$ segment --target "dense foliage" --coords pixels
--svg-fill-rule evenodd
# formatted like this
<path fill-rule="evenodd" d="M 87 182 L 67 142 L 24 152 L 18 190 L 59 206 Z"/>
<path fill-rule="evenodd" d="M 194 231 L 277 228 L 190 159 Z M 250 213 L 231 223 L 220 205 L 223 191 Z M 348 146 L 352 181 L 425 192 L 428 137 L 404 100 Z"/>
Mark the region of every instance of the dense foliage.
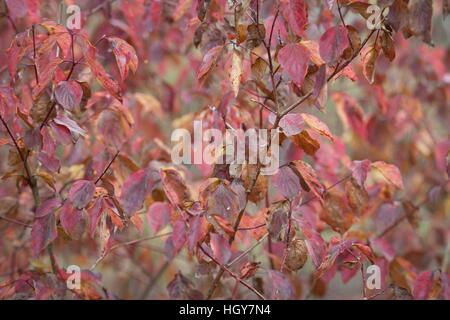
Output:
<path fill-rule="evenodd" d="M 111 299 L 115 298 L 230 299 L 314 299 L 318 298 L 389 299 L 450 299 L 449 101 L 450 97 L 449 0 L 387 0 L 369 1 L 335 0 L 111 0 L 107 1 L 5 0 L 0 2 L 0 297 L 4 299 Z M 171 131 L 181 127 L 193 132 L 193 120 L 202 121 L 202 127 L 224 130 L 266 128 L 280 131 L 280 168 L 275 175 L 261 175 L 264 164 L 173 164 L 171 156 Z M 367 286 L 369 266 L 376 265 L 381 272 L 381 288 Z M 81 287 L 73 288 L 66 284 L 72 273 L 66 268 L 73 265 L 81 267 Z M 81 29 L 68 24 L 75 18 L 65 9 L 73 3 L 81 7 Z"/>

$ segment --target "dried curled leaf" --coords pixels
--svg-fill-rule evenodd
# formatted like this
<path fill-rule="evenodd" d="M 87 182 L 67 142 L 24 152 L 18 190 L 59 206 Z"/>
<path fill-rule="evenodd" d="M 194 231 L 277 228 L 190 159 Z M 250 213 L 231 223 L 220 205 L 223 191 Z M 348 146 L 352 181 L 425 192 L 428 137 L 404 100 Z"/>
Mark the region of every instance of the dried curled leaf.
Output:
<path fill-rule="evenodd" d="M 286 258 L 285 264 L 287 268 L 293 271 L 301 269 L 305 264 L 307 260 L 308 256 L 308 252 L 306 244 L 304 240 L 298 239 L 293 239 L 290 243 L 287 249 Z"/>

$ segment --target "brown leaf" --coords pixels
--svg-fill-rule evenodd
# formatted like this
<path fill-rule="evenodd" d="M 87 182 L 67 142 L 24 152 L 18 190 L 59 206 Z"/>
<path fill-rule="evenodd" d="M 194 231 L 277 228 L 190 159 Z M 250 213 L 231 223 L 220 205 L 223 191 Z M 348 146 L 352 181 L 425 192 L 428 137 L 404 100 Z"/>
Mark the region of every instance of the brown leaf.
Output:
<path fill-rule="evenodd" d="M 319 150 L 320 146 L 319 142 L 311 137 L 308 132 L 309 131 L 303 130 L 298 134 L 294 136 L 289 137 L 293 142 L 296 145 L 300 148 L 305 151 L 305 153 L 312 156 Z"/>

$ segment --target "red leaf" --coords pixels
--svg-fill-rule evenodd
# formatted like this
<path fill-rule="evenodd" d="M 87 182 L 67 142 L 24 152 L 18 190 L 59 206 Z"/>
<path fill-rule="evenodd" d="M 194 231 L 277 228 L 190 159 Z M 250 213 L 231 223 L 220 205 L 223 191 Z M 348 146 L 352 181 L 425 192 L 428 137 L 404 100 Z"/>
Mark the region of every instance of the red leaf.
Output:
<path fill-rule="evenodd" d="M 150 190 L 149 179 L 147 172 L 143 169 L 142 169 L 135 172 L 128 177 L 124 183 L 122 189 L 120 199 L 123 209 L 126 214 L 130 216 L 134 214 L 138 210 L 142 208 L 145 198 Z"/>
<path fill-rule="evenodd" d="M 89 224 L 88 228 L 90 237 L 93 238 L 100 218 L 102 213 L 103 213 L 103 200 L 102 198 L 98 198 L 95 203 L 92 207 L 88 209 Z"/>
<path fill-rule="evenodd" d="M 62 226 L 67 234 L 71 237 L 77 239 L 81 237 L 83 231 L 81 223 L 82 221 L 82 211 L 74 208 L 67 200 L 61 209 L 60 214 L 60 221 Z"/>
<path fill-rule="evenodd" d="M 31 236 L 31 240 L 33 255 L 37 256 L 39 253 L 53 241 L 56 239 L 57 235 L 56 220 L 53 212 L 42 217 L 35 219 L 32 227 Z"/>
<path fill-rule="evenodd" d="M 272 176 L 272 182 L 275 188 L 279 190 L 282 195 L 288 199 L 292 199 L 300 193 L 301 189 L 299 178 L 293 171 L 290 167 L 286 166 L 280 168 L 276 174 Z"/>
<path fill-rule="evenodd" d="M 212 251 L 213 251 L 214 257 L 221 265 L 225 265 L 229 260 L 231 257 L 231 249 L 229 244 L 227 240 L 222 236 L 218 234 L 214 233 L 213 232 L 210 236 L 210 243 Z"/>
<path fill-rule="evenodd" d="M 332 98 L 336 104 L 338 114 L 340 117 L 345 127 L 351 129 L 362 138 L 365 139 L 367 138 L 367 131 L 366 122 L 364 118 L 364 114 L 363 110 L 356 100 L 351 96 L 345 93 L 333 93 Z"/>
<path fill-rule="evenodd" d="M 54 157 L 55 156 L 50 156 L 50 155 L 44 152 L 40 152 L 38 156 L 38 159 L 41 164 L 50 171 L 53 172 L 59 172 L 60 168 L 60 164 L 59 160 Z"/>
<path fill-rule="evenodd" d="M 279 124 L 284 133 L 288 136 L 293 136 L 300 133 L 304 128 L 304 122 L 303 118 L 300 114 L 296 113 L 290 113 L 281 118 Z"/>
<path fill-rule="evenodd" d="M 417 277 L 414 285 L 412 294 L 413 294 L 414 299 L 419 300 L 426 300 L 428 297 L 430 293 L 433 288 L 433 272 L 431 271 L 427 271 L 420 273 Z"/>
<path fill-rule="evenodd" d="M 188 248 L 190 251 L 194 250 L 201 239 L 205 236 L 207 232 L 207 228 L 205 218 L 202 216 L 195 216 L 190 219 L 189 231 L 188 236 Z"/>
<path fill-rule="evenodd" d="M 369 173 L 371 163 L 370 160 L 361 160 L 363 161 L 354 160 L 350 166 L 350 170 L 352 171 L 352 176 L 360 186 L 364 186 L 364 183 L 367 177 L 368 171 Z"/>
<path fill-rule="evenodd" d="M 60 105 L 67 109 L 71 111 L 77 107 L 78 107 L 81 101 L 83 95 L 83 91 L 80 85 L 75 81 L 61 81 L 58 85 L 55 90 L 55 95 L 56 99 Z"/>
<path fill-rule="evenodd" d="M 39 79 L 39 83 L 34 87 L 32 93 L 33 99 L 37 99 L 39 95 L 49 84 L 53 77 L 58 66 L 63 60 L 58 57 L 49 55 L 43 55 L 38 57 L 36 61 L 36 66 L 38 74 Z"/>
<path fill-rule="evenodd" d="M 278 60 L 280 64 L 287 73 L 292 80 L 297 86 L 301 87 L 305 78 L 310 58 L 310 52 L 307 48 L 300 44 L 296 43 L 295 44 L 291 43 L 292 44 L 288 44 L 281 49 L 278 54 Z"/>
<path fill-rule="evenodd" d="M 381 161 L 377 161 L 377 162 L 372 163 L 372 167 L 373 167 L 379 171 L 389 182 L 395 186 L 400 189 L 404 188 L 403 182 L 400 171 L 399 170 L 395 165 L 385 163 L 385 162 Z"/>
<path fill-rule="evenodd" d="M 216 63 L 222 51 L 223 47 L 224 46 L 218 46 L 211 48 L 205 55 L 199 69 L 197 76 L 198 82 L 203 83 L 206 79 L 208 77 L 209 73 Z"/>
<path fill-rule="evenodd" d="M 299 174 L 301 178 L 300 182 L 302 186 L 306 191 L 310 191 L 314 193 L 318 197 L 320 201 L 323 201 L 323 197 L 322 194 L 324 190 L 323 186 L 318 179 L 315 170 L 308 164 L 300 160 L 298 160 L 293 162 L 293 163 Z"/>
<path fill-rule="evenodd" d="M 329 28 L 321 37 L 319 43 L 319 48 L 320 54 L 323 59 L 326 63 L 334 63 L 340 58 L 344 51 L 349 45 L 348 34 L 347 28 L 341 25 Z"/>
<path fill-rule="evenodd" d="M 173 226 L 173 230 L 171 238 L 173 243 L 175 252 L 178 252 L 183 246 L 187 239 L 186 228 L 185 223 L 182 219 L 178 219 Z"/>
<path fill-rule="evenodd" d="M 71 187 L 68 197 L 71 202 L 72 202 L 74 207 L 81 209 L 85 207 L 92 199 L 94 195 L 95 189 L 95 185 L 92 181 L 84 180 L 77 180 Z"/>
<path fill-rule="evenodd" d="M 66 127 L 77 139 L 78 135 L 84 136 L 86 135 L 86 131 L 79 126 L 76 122 L 68 117 L 64 114 L 60 114 L 55 118 L 53 120 L 55 123 L 65 127 Z"/>
<path fill-rule="evenodd" d="M 200 291 L 196 290 L 193 283 L 188 279 L 179 271 L 175 276 L 173 280 L 167 285 L 167 291 L 168 289 L 170 299 L 181 300 L 200 300 L 204 298 Z"/>
<path fill-rule="evenodd" d="M 268 270 L 266 279 L 265 284 L 267 288 L 266 292 L 270 294 L 269 298 L 272 300 L 286 300 L 291 299 L 294 293 L 294 290 L 290 281 L 285 274 L 275 270 Z"/>
<path fill-rule="evenodd" d="M 315 131 L 322 135 L 326 137 L 330 140 L 333 141 L 334 139 L 327 125 L 320 120 L 315 116 L 310 114 L 302 113 L 301 116 L 305 122 L 310 127 Z"/>
<path fill-rule="evenodd" d="M 308 8 L 305 0 L 290 0 L 289 3 L 290 14 L 289 19 L 290 25 L 295 34 L 299 36 L 303 36 L 304 31 L 308 22 Z"/>
<path fill-rule="evenodd" d="M 219 179 L 214 178 L 206 181 L 206 187 L 202 186 L 200 193 L 200 199 L 202 203 L 207 209 L 208 213 L 214 215 L 219 215 L 226 219 L 231 217 L 238 212 L 239 199 L 238 196 L 232 189 L 229 184 L 227 184 Z"/>
<path fill-rule="evenodd" d="M 168 203 L 160 202 L 155 202 L 147 209 L 147 220 L 149 224 L 152 228 L 155 233 L 156 233 L 169 223 L 172 210 L 172 206 Z"/>
<path fill-rule="evenodd" d="M 125 41 L 119 38 L 115 37 L 108 37 L 108 39 L 111 43 L 112 47 L 120 73 L 122 80 L 124 80 L 127 78 L 130 68 L 133 73 L 137 72 L 136 71 L 138 66 L 138 58 L 135 49 L 129 44 Z"/>
<path fill-rule="evenodd" d="M 61 200 L 58 198 L 52 198 L 45 200 L 36 210 L 35 217 L 38 218 L 44 217 L 51 213 L 57 208 L 61 205 Z"/>
<path fill-rule="evenodd" d="M 185 182 L 180 173 L 176 170 L 171 168 L 161 169 L 160 173 L 161 175 L 161 179 L 165 193 L 172 204 L 176 206 L 185 204 L 183 203 L 189 200 L 190 196 L 189 190 L 186 186 Z"/>
<path fill-rule="evenodd" d="M 109 93 L 120 101 L 122 101 L 121 89 L 118 83 L 114 80 L 111 77 L 105 70 L 103 66 L 96 60 L 96 52 L 97 52 L 96 48 L 89 44 L 85 53 L 86 60 L 92 72 L 103 88 L 107 90 Z"/>

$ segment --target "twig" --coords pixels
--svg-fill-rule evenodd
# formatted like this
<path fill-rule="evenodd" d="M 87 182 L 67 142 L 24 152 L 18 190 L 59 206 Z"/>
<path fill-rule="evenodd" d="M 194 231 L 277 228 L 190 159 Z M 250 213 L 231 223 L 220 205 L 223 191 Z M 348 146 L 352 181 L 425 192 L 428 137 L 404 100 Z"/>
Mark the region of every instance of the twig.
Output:
<path fill-rule="evenodd" d="M 21 221 L 10 218 L 4 216 L 0 216 L 0 219 L 4 220 L 8 222 L 23 226 L 28 228 L 32 228 L 32 225 L 26 223 Z"/>
<path fill-rule="evenodd" d="M 223 270 L 227 272 L 234 278 L 254 293 L 262 300 L 266 300 L 264 296 L 257 290 L 249 284 L 243 280 L 226 266 L 222 264 L 213 257 L 207 252 L 203 249 L 201 245 L 199 245 L 200 250 L 207 256 Z"/>
<path fill-rule="evenodd" d="M 32 32 L 33 50 L 33 57 L 34 69 L 36 81 L 36 82 L 39 86 L 39 78 L 36 63 L 36 49 L 35 32 L 35 25 L 33 25 L 32 28 Z"/>
<path fill-rule="evenodd" d="M 233 260 L 227 264 L 227 267 L 231 267 L 233 265 L 241 259 L 250 253 L 250 252 L 264 241 L 264 239 L 268 237 L 268 233 L 267 233 L 263 235 L 256 243 L 246 250 Z"/>
<path fill-rule="evenodd" d="M 91 267 L 90 270 L 91 270 L 95 269 L 98 264 L 110 253 L 115 250 L 121 247 L 131 245 L 145 241 L 152 240 L 171 235 L 173 233 L 171 232 L 166 232 L 168 233 L 159 234 L 159 235 L 143 237 L 141 238 L 125 242 L 120 243 L 113 246 L 109 249 L 104 252 L 95 262 Z"/>
<path fill-rule="evenodd" d="M 119 154 L 120 152 L 120 150 L 118 150 L 108 164 L 98 178 L 96 179 L 95 184 L 97 184 L 103 177 L 111 166 L 112 164 L 115 160 Z"/>

